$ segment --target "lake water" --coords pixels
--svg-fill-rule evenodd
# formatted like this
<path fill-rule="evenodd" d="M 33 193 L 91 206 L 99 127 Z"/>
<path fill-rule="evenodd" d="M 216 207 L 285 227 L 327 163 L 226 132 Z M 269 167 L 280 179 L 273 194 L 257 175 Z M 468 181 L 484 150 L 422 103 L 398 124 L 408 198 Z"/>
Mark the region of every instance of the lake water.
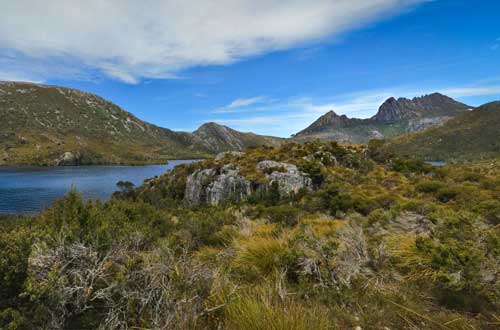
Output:
<path fill-rule="evenodd" d="M 447 165 L 447 163 L 443 161 L 427 161 L 425 162 L 434 166 L 438 166 L 439 167 Z"/>
<path fill-rule="evenodd" d="M 0 214 L 33 214 L 50 205 L 55 200 L 65 195 L 73 186 L 87 198 L 104 200 L 109 198 L 113 192 L 117 190 L 116 184 L 119 180 L 132 182 L 136 185 L 141 185 L 144 180 L 164 173 L 179 164 L 193 162 L 193 160 L 173 160 L 165 165 L 133 166 L 89 166 L 67 167 L 0 167 Z"/>

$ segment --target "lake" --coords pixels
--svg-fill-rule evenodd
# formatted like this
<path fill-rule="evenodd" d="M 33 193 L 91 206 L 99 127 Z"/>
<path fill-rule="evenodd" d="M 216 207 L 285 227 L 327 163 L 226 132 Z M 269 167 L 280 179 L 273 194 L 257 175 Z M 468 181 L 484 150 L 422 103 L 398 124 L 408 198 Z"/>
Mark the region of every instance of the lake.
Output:
<path fill-rule="evenodd" d="M 427 161 L 425 162 L 431 165 L 441 167 L 447 165 L 447 163 L 443 161 Z"/>
<path fill-rule="evenodd" d="M 192 162 L 195 160 L 173 160 L 165 165 L 131 166 L 88 166 L 66 167 L 0 167 L 0 214 L 33 214 L 50 205 L 55 200 L 65 195 L 73 186 L 87 198 L 106 200 L 117 190 L 116 184 L 119 180 L 132 182 L 136 185 L 141 185 L 144 180 L 164 173 L 179 164 Z"/>

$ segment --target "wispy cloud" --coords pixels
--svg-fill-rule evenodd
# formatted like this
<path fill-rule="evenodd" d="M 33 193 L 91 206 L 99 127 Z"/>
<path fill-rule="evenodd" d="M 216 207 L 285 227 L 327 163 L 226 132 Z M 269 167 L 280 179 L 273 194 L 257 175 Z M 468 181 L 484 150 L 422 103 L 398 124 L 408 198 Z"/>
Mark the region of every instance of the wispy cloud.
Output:
<path fill-rule="evenodd" d="M 267 99 L 263 96 L 259 96 L 257 97 L 242 99 L 237 99 L 231 102 L 227 107 L 229 109 L 234 109 L 252 105 L 257 103 L 261 103 Z"/>
<path fill-rule="evenodd" d="M 214 113 L 229 113 L 244 112 L 248 107 L 260 104 L 268 103 L 272 101 L 268 97 L 264 96 L 255 96 L 257 97 L 246 98 L 242 98 L 236 99 L 226 105 L 212 111 Z M 255 109 L 252 110 L 255 111 Z"/>
<path fill-rule="evenodd" d="M 442 93 L 452 97 L 460 98 L 465 97 L 479 96 L 492 95 L 500 95 L 500 85 L 495 86 L 480 86 L 470 87 L 446 88 L 441 90 Z"/>
<path fill-rule="evenodd" d="M 322 115 L 333 109 L 339 115 L 344 114 L 350 117 L 367 118 L 375 114 L 381 104 L 389 97 L 405 97 L 410 98 L 435 92 L 439 92 L 454 98 L 466 98 L 482 96 L 500 96 L 500 85 L 486 85 L 482 86 L 446 87 L 430 89 L 403 88 L 389 88 L 381 90 L 369 90 L 339 95 L 329 98 L 295 97 L 279 100 L 275 99 L 271 104 L 245 107 L 245 112 L 229 113 L 220 112 L 221 117 L 209 119 L 213 121 L 227 125 L 243 131 L 252 131 L 263 134 L 288 136 L 303 129 Z"/>
<path fill-rule="evenodd" d="M 47 1 L 18 0 L 3 2 L 0 14 L 0 59 L 6 59 L 8 51 L 23 55 L 12 59 L 18 76 L 34 76 L 38 79 L 58 78 L 67 74 L 66 69 L 77 71 L 79 76 L 99 74 L 128 83 L 136 83 L 145 78 L 176 78 L 181 70 L 197 66 L 230 64 L 248 57 L 301 46 L 332 36 L 336 36 L 352 28 L 386 17 L 410 6 L 428 0 L 353 0 L 349 1 L 309 0 L 280 1 L 258 0 L 221 1 L 217 0 L 184 1 L 170 0 L 149 0 L 145 9 L 144 3 L 132 0 L 96 0 L 78 1 L 56 0 Z M 42 68 L 34 73 L 33 67 Z"/>

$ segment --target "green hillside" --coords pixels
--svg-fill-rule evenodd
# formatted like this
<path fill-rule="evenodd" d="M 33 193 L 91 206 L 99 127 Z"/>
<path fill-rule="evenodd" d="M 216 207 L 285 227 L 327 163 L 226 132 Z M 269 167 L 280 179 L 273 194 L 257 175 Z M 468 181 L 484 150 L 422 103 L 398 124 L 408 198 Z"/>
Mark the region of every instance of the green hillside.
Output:
<path fill-rule="evenodd" d="M 283 143 L 285 139 L 276 137 L 259 135 L 248 132 L 240 132 L 225 126 L 210 122 L 199 127 L 193 134 L 200 139 L 206 148 L 216 153 L 233 150 L 240 151 L 250 147 L 256 147 L 264 145 L 271 146 L 278 146 Z"/>
<path fill-rule="evenodd" d="M 215 128 L 201 135 L 202 129 L 197 133 L 177 132 L 144 122 L 112 103 L 98 96 L 74 89 L 27 83 L 2 82 L 0 88 L 0 165 L 34 164 L 42 165 L 113 164 L 135 164 L 162 163 L 170 159 L 195 158 L 204 158 L 220 151 L 233 150 L 243 150 L 250 146 L 269 144 L 274 145 L 280 140 L 248 133 L 241 133 L 217 124 Z M 224 140 L 219 139 L 220 131 L 225 131 Z"/>
<path fill-rule="evenodd" d="M 386 151 L 395 153 L 406 156 L 429 160 L 460 161 L 479 160 L 500 157 L 500 102 L 493 102 L 484 105 L 472 111 L 463 114 L 454 118 L 439 127 L 433 127 L 421 132 L 405 135 L 388 142 L 384 148 Z"/>

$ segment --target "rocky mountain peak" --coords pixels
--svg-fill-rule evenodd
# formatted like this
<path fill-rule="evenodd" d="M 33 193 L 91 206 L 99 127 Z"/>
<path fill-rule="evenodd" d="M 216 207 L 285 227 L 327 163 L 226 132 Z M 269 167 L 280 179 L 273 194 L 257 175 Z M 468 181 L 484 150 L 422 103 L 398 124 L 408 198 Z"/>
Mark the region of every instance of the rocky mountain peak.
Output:
<path fill-rule="evenodd" d="M 452 117 L 471 108 L 471 107 L 456 101 L 449 97 L 439 93 L 433 93 L 431 94 L 413 98 L 414 99 L 402 98 L 396 99 L 392 97 L 386 100 L 380 107 L 376 115 L 371 118 L 373 122 L 388 123 L 419 118 L 440 117 Z"/>
<path fill-rule="evenodd" d="M 231 150 L 234 151 L 242 151 L 251 146 L 268 145 L 276 146 L 282 143 L 283 139 L 274 137 L 258 135 L 253 133 L 240 132 L 223 125 L 218 124 L 214 122 L 208 122 L 199 127 L 193 134 L 207 149 L 215 153 L 218 153 Z"/>
<path fill-rule="evenodd" d="M 313 123 L 308 127 L 302 131 L 296 134 L 296 136 L 330 130 L 334 128 L 347 126 L 351 124 L 354 120 L 349 118 L 345 115 L 338 115 L 335 111 L 331 110 L 319 118 Z"/>

